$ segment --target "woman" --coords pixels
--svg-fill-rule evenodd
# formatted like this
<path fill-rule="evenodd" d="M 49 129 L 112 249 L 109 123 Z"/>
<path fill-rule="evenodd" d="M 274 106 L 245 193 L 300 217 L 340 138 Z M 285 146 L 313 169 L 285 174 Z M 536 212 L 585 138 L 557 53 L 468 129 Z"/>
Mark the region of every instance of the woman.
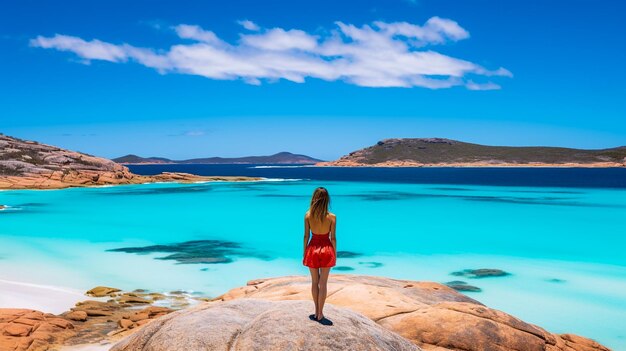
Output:
<path fill-rule="evenodd" d="M 327 283 L 331 267 L 335 266 L 336 262 L 336 216 L 329 212 L 330 197 L 327 190 L 323 186 L 314 190 L 309 209 L 305 214 L 304 227 L 304 251 L 303 264 L 309 267 L 312 280 L 312 286 L 311 290 L 312 296 L 315 306 L 315 314 L 310 315 L 309 318 L 318 321 L 323 324 L 332 324 L 328 319 L 324 318 L 323 309 L 327 294 Z"/>

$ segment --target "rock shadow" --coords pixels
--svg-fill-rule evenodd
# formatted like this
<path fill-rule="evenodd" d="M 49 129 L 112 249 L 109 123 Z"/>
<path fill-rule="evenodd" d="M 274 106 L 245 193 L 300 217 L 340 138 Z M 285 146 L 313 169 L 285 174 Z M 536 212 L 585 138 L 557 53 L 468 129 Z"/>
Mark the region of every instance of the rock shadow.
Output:
<path fill-rule="evenodd" d="M 461 281 L 455 280 L 457 281 L 452 281 L 445 283 L 444 284 L 453 289 L 458 291 L 465 292 L 481 292 L 482 290 L 481 288 L 471 285 L 470 285 L 463 281 Z"/>
<path fill-rule="evenodd" d="M 213 190 L 210 186 L 204 185 L 194 185 L 190 186 L 173 186 L 169 187 L 147 188 L 121 189 L 102 191 L 93 193 L 97 195 L 108 196 L 116 196 L 139 195 L 159 195 L 178 194 L 197 193 L 201 193 L 208 192 Z"/>
<path fill-rule="evenodd" d="M 117 252 L 132 253 L 142 255 L 157 253 L 169 253 L 169 255 L 155 258 L 161 260 L 173 260 L 180 264 L 220 264 L 233 262 L 236 257 L 251 257 L 266 260 L 272 259 L 267 255 L 244 248 L 241 244 L 234 242 L 222 240 L 195 240 L 178 243 L 154 245 L 142 247 L 129 247 L 112 249 L 106 250 L 110 252 Z"/>
<path fill-rule="evenodd" d="M 363 255 L 362 253 L 342 250 L 338 251 L 337 252 L 337 258 L 353 258 L 362 257 Z"/>
<path fill-rule="evenodd" d="M 456 271 L 449 274 L 455 276 L 459 276 L 466 277 L 472 279 L 484 278 L 493 277 L 501 277 L 508 276 L 512 275 L 512 274 L 499 269 L 485 268 L 480 269 L 467 269 L 460 271 Z"/>

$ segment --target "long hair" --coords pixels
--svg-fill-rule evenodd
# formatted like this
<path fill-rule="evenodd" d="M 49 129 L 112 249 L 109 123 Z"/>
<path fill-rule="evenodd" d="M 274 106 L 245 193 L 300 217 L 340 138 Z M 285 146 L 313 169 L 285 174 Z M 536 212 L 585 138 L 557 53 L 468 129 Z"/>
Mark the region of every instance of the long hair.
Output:
<path fill-rule="evenodd" d="M 313 193 L 311 200 L 309 211 L 310 216 L 322 222 L 327 217 L 328 211 L 330 204 L 330 197 L 328 191 L 323 187 L 318 187 Z"/>

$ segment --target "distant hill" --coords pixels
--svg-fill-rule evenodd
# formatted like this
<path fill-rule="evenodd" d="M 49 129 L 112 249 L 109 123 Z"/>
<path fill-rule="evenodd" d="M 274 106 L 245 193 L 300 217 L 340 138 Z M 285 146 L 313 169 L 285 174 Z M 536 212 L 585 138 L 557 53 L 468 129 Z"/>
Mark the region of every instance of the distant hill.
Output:
<path fill-rule="evenodd" d="M 488 146 L 441 138 L 406 138 L 404 139 L 385 139 L 372 146 L 352 152 L 335 161 L 318 163 L 318 165 L 323 166 L 434 166 L 495 167 L 501 166 L 518 167 L 532 166 L 555 167 L 626 167 L 626 146 L 606 149 L 590 150 L 555 147 L 528 147 Z"/>
<path fill-rule="evenodd" d="M 131 154 L 124 156 L 113 159 L 113 161 L 122 164 L 137 164 L 142 163 L 161 164 L 165 164 L 176 163 L 171 160 L 166 158 L 156 157 L 150 157 L 146 158 Z"/>
<path fill-rule="evenodd" d="M 185 160 L 174 160 L 158 157 L 151 157 L 145 158 L 134 155 L 129 155 L 113 159 L 113 161 L 124 164 L 211 164 L 314 164 L 322 161 L 305 155 L 295 154 L 287 152 L 281 152 L 276 154 L 267 156 L 252 156 L 233 158 L 214 157 L 189 159 Z"/>

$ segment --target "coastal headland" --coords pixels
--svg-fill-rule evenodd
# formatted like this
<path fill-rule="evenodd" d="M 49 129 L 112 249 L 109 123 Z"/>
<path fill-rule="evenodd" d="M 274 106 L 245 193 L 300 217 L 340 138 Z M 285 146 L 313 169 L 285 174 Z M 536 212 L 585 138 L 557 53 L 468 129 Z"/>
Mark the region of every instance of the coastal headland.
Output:
<path fill-rule="evenodd" d="M 187 350 L 201 346 L 214 350 L 272 350 L 276 349 L 329 350 L 349 349 L 356 350 L 425 350 L 440 351 L 455 350 L 478 351 L 488 350 L 509 351 L 610 351 L 592 339 L 570 334 L 555 334 L 503 312 L 491 308 L 440 283 L 389 279 L 382 277 L 350 275 L 332 275 L 329 284 L 326 316 L 333 322 L 333 326 L 324 326 L 307 318 L 313 307 L 310 297 L 310 283 L 307 277 L 293 276 L 254 280 L 213 299 L 196 298 L 191 301 L 175 292 L 166 295 L 142 290 L 127 292 L 108 287 L 96 287 L 86 293 L 90 300 L 77 303 L 66 312 L 57 315 L 25 309 L 0 309 L 0 349 L 13 351 L 66 350 L 105 350 L 124 351 L 147 350 Z"/>
<path fill-rule="evenodd" d="M 626 167 L 626 147 L 592 150 L 564 148 L 560 147 L 527 147 L 489 146 L 469 143 L 443 138 L 397 138 L 383 140 L 372 146 L 351 152 L 334 161 L 316 163 L 316 166 L 351 167 L 515 167 L 602 168 Z"/>
<path fill-rule="evenodd" d="M 107 159 L 36 142 L 0 135 L 0 189 L 58 189 L 72 187 L 136 184 L 160 182 L 174 182 L 189 183 L 205 181 L 252 181 L 262 179 L 255 177 L 223 177 L 201 176 L 185 173 L 167 172 L 151 176 L 138 175 L 131 172 L 127 167 Z"/>

